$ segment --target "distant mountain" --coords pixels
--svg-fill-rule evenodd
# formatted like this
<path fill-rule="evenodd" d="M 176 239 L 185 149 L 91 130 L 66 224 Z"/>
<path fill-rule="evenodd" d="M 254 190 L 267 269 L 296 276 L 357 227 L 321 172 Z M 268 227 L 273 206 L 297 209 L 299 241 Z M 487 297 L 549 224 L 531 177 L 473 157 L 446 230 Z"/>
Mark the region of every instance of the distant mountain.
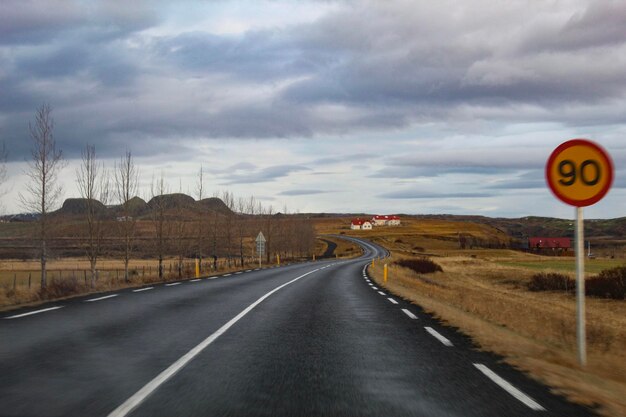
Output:
<path fill-rule="evenodd" d="M 193 198 L 185 194 L 179 193 L 172 194 L 166 194 L 153 197 L 147 204 L 152 211 L 158 207 L 162 207 L 167 210 L 173 209 L 188 208 L 193 208 L 196 202 Z"/>
<path fill-rule="evenodd" d="M 153 210 L 161 204 L 168 211 L 179 209 L 185 210 L 187 216 L 196 212 L 206 211 L 217 212 L 224 215 L 234 214 L 220 198 L 208 198 L 198 201 L 188 195 L 180 193 L 174 193 L 153 197 L 148 203 L 139 197 L 133 197 L 129 202 L 131 212 L 133 217 L 141 217 L 147 215 Z M 87 200 L 80 198 L 69 198 L 64 201 L 62 207 L 50 215 L 75 216 L 81 216 L 85 214 L 87 209 Z M 97 200 L 93 200 L 97 213 L 110 217 L 123 216 L 122 205 L 114 205 L 106 206 Z M 10 215 L 0 216 L 0 220 L 10 222 L 26 222 L 38 220 L 39 215 L 35 213 L 23 213 Z"/>
<path fill-rule="evenodd" d="M 220 199 L 215 197 L 210 198 L 206 198 L 196 202 L 196 206 L 202 210 L 215 211 L 222 214 L 233 214 L 232 210 Z"/>
<path fill-rule="evenodd" d="M 481 216 L 459 215 L 419 215 L 411 217 L 417 218 L 432 219 L 440 219 L 458 221 L 468 221 L 479 223 L 486 224 L 502 231 L 514 238 L 521 239 L 529 237 L 574 237 L 574 220 L 547 217 L 531 216 L 519 218 L 493 218 Z M 589 219 L 585 220 L 585 233 L 586 237 L 604 238 L 613 238 L 617 239 L 626 238 L 626 217 L 611 219 Z"/>
<path fill-rule="evenodd" d="M 65 200 L 61 208 L 52 214 L 65 215 L 82 215 L 86 213 L 88 209 L 89 203 L 89 199 L 77 198 L 70 198 Z M 98 200 L 91 200 L 96 213 L 101 215 L 107 213 L 107 207 Z"/>

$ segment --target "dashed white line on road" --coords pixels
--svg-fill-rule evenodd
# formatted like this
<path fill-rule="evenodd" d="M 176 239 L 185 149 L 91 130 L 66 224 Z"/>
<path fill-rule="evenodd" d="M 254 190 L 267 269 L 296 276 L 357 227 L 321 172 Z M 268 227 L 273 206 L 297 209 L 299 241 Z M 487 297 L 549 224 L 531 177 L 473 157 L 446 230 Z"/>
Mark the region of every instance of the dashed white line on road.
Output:
<path fill-rule="evenodd" d="M 234 273 L 236 274 L 235 275 L 241 274 L 243 272 L 239 271 Z"/>
<path fill-rule="evenodd" d="M 258 305 L 273 294 L 283 288 L 309 275 L 319 271 L 319 268 L 297 277 L 275 288 L 259 298 L 216 331 L 193 348 L 149 382 L 108 415 L 108 417 L 123 417 L 128 415 L 165 382 L 171 378 L 179 371 L 211 344 Z"/>
<path fill-rule="evenodd" d="M 372 286 L 372 289 L 377 290 L 378 290 L 378 287 L 374 286 Z"/>
<path fill-rule="evenodd" d="M 190 280 L 190 282 L 198 282 L 202 280 L 199 278 L 197 279 Z"/>
<path fill-rule="evenodd" d="M 398 304 L 398 303 L 395 299 L 391 298 L 388 298 L 389 301 L 394 304 Z"/>
<path fill-rule="evenodd" d="M 499 376 L 484 365 L 474 363 L 474 366 L 478 369 L 485 375 L 515 398 L 533 410 L 538 411 L 545 411 L 545 408 L 543 407 L 530 397 Z"/>
<path fill-rule="evenodd" d="M 107 299 L 111 298 L 116 297 L 119 295 L 117 294 L 113 294 L 111 295 L 106 296 L 90 299 L 84 301 L 87 302 L 93 302 Z"/>
<path fill-rule="evenodd" d="M 32 315 L 41 313 L 58 309 L 62 308 L 64 306 L 54 306 L 56 307 L 52 307 L 33 311 L 29 312 L 6 317 L 3 318 L 5 319 L 12 319 L 19 318 Z"/>
<path fill-rule="evenodd" d="M 153 287 L 147 287 L 143 288 L 132 290 L 132 292 L 141 292 L 151 290 L 155 288 Z"/>
<path fill-rule="evenodd" d="M 250 270 L 246 270 L 245 272 L 250 272 L 253 270 L 248 269 Z"/>
<path fill-rule="evenodd" d="M 406 309 L 402 309 L 402 310 L 409 318 L 413 319 L 417 319 L 419 318 L 410 311 Z"/>
<path fill-rule="evenodd" d="M 432 336 L 439 340 L 440 342 L 446 346 L 451 347 L 453 346 L 452 342 L 430 327 L 425 327 L 425 330 L 429 332 Z"/>
<path fill-rule="evenodd" d="M 233 275 L 231 274 L 225 274 L 221 276 L 226 277 Z"/>
<path fill-rule="evenodd" d="M 378 291 L 379 294 L 385 296 L 386 294 L 384 292 L 380 291 Z"/>
<path fill-rule="evenodd" d="M 173 283 L 165 284 L 165 286 L 174 286 L 179 285 L 182 283 L 180 282 L 177 282 Z"/>

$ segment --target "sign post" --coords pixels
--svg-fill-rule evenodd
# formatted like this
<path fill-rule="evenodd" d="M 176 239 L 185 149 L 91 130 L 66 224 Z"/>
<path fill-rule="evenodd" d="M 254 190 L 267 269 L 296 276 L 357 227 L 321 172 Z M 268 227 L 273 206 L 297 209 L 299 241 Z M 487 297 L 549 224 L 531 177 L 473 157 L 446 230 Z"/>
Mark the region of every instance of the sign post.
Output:
<path fill-rule="evenodd" d="M 550 189 L 556 197 L 565 203 L 576 207 L 575 240 L 576 261 L 577 341 L 579 363 L 584 366 L 586 361 L 585 304 L 584 236 L 583 207 L 593 205 L 605 196 L 612 184 L 613 178 L 613 164 L 611 158 L 605 150 L 595 143 L 586 139 L 573 139 L 559 145 L 552 153 L 549 158 L 545 169 L 546 180 Z"/>
<path fill-rule="evenodd" d="M 259 267 L 263 266 L 262 265 L 262 256 L 264 255 L 265 251 L 265 247 L 266 239 L 261 231 L 260 231 L 256 239 L 256 250 L 259 257 Z"/>

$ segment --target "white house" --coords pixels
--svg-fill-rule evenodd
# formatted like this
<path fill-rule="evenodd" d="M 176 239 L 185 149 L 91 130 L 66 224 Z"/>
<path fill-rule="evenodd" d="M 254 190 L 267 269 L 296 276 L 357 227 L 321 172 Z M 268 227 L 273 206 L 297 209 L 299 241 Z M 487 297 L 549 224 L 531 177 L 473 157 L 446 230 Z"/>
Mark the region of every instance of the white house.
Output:
<path fill-rule="evenodd" d="M 371 230 L 372 228 L 372 224 L 370 221 L 359 219 L 358 218 L 351 221 L 351 229 L 354 230 Z"/>
<path fill-rule="evenodd" d="M 375 215 L 372 219 L 372 224 L 375 226 L 398 226 L 402 223 L 401 222 L 399 217 L 394 215 Z"/>

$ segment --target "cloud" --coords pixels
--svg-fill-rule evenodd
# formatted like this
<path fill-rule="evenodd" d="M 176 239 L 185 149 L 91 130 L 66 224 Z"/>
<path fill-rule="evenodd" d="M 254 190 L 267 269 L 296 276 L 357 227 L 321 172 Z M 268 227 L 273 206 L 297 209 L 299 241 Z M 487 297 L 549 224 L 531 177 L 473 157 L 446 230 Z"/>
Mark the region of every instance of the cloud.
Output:
<path fill-rule="evenodd" d="M 331 191 L 324 190 L 320 190 L 300 189 L 296 189 L 292 190 L 289 190 L 278 193 L 278 195 L 285 196 L 302 196 L 313 195 L 329 193 Z"/>
<path fill-rule="evenodd" d="M 255 170 L 246 170 L 243 172 L 235 172 L 231 174 L 226 174 L 221 177 L 222 185 L 243 184 L 250 184 L 268 182 L 274 181 L 281 178 L 286 177 L 293 173 L 306 171 L 310 171 L 310 168 L 297 165 L 277 165 Z"/>
<path fill-rule="evenodd" d="M 492 197 L 496 194 L 483 192 L 484 193 L 466 193 L 462 192 L 454 193 L 442 193 L 426 192 L 418 190 L 401 190 L 380 194 L 377 196 L 381 198 L 392 199 L 455 199 L 478 198 L 483 198 Z"/>

